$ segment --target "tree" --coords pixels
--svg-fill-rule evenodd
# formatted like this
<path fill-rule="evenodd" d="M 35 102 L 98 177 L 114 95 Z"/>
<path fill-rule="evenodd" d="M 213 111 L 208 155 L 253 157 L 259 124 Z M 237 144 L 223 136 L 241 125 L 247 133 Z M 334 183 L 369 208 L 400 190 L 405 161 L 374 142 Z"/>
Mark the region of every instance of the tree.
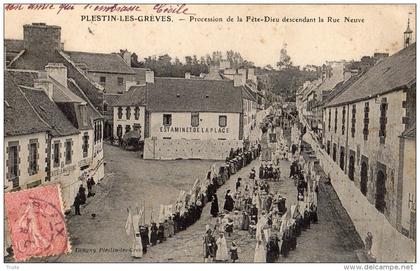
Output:
<path fill-rule="evenodd" d="M 288 69 L 288 68 L 292 67 L 291 57 L 288 55 L 287 50 L 287 44 L 284 44 L 283 47 L 280 52 L 280 60 L 277 64 L 277 66 L 279 69 L 280 70 Z"/>

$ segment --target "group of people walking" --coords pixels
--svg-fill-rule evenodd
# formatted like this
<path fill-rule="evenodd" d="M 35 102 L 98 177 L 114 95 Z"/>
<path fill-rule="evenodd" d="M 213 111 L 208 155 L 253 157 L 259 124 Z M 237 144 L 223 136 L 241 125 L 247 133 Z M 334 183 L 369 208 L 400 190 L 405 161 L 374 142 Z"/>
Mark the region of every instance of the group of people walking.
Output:
<path fill-rule="evenodd" d="M 213 202 L 217 202 L 217 191 L 229 178 L 258 157 L 259 152 L 257 147 L 250 147 L 250 150 L 238 149 L 230 152 L 233 156 L 226 158 L 226 164 L 217 168 L 215 165 L 207 172 L 205 180 L 197 180 L 189 191 L 181 191 L 174 206 L 170 205 L 170 211 L 163 211 L 159 216 L 158 221 L 154 221 L 153 216 L 150 221 L 150 226 L 144 223 L 135 227 L 135 242 L 132 256 L 136 258 L 140 258 L 147 252 L 147 248 L 164 242 L 181 231 L 185 230 L 200 219 L 203 209 L 208 202 L 212 202 L 212 211 L 213 209 Z M 215 213 L 219 212 L 218 204 Z M 225 207 L 230 208 L 228 202 Z M 223 243 L 223 239 L 218 241 Z M 219 249 L 219 254 L 222 252 Z"/>
<path fill-rule="evenodd" d="M 82 183 L 79 187 L 79 189 L 74 201 L 73 205 L 75 209 L 75 215 L 81 215 L 80 210 L 80 206 L 86 204 L 87 197 L 93 197 L 95 194 L 95 184 L 96 184 L 93 178 L 94 177 L 88 177 L 86 182 L 87 186 L 88 193 L 86 195 L 86 188 L 85 188 Z"/>

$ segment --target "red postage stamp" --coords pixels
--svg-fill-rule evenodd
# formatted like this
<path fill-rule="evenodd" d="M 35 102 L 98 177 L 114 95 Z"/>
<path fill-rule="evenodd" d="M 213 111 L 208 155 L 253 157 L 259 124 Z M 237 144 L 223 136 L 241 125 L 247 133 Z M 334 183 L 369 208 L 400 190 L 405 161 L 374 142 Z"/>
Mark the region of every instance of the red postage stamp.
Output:
<path fill-rule="evenodd" d="M 15 192 L 5 194 L 5 205 L 9 231 L 12 242 L 14 256 L 17 261 L 24 261 L 32 257 L 43 257 L 63 254 L 70 251 L 70 246 L 63 212 L 59 185 L 51 185 Z"/>

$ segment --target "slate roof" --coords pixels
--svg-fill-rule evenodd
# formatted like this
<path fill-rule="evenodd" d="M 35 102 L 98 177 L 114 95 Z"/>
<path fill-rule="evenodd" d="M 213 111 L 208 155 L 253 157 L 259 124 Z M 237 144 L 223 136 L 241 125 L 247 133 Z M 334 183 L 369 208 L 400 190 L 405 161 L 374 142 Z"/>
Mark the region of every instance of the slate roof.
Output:
<path fill-rule="evenodd" d="M 38 71 L 28 70 L 10 69 L 6 69 L 5 72 L 9 75 L 13 77 L 13 80 L 17 83 L 15 84 L 22 85 L 32 87 L 34 86 L 34 80 L 39 78 L 37 77 L 39 77 Z"/>
<path fill-rule="evenodd" d="M 124 74 L 137 74 L 132 68 L 128 66 L 124 60 L 119 55 L 115 54 L 93 53 L 83 52 L 69 51 L 65 51 L 65 53 L 70 56 L 71 60 L 76 63 L 83 63 L 87 65 L 88 71 L 93 72 L 115 73 Z"/>
<path fill-rule="evenodd" d="M 5 46 L 7 51 L 12 52 L 18 53 L 23 50 L 24 50 L 24 42 L 23 40 L 9 39 L 4 39 L 4 46 Z"/>
<path fill-rule="evenodd" d="M 254 93 L 249 86 L 245 85 L 244 87 L 243 85 L 243 98 L 245 98 L 254 102 L 257 102 L 256 98 Z"/>
<path fill-rule="evenodd" d="M 319 107 L 323 107 L 336 97 L 340 95 L 348 89 L 354 82 L 358 80 L 359 76 L 356 75 L 351 77 L 348 80 L 340 82 L 333 88 L 327 97 L 323 100 L 314 105 L 314 108 Z"/>
<path fill-rule="evenodd" d="M 392 91 L 410 86 L 416 80 L 416 45 L 415 43 L 393 55 L 382 60 L 370 69 L 347 89 L 346 91 L 332 100 L 327 106 L 337 106 L 367 99 Z"/>
<path fill-rule="evenodd" d="M 4 127 L 4 136 L 13 136 L 37 133 L 46 132 L 51 128 L 40 119 L 18 86 L 14 81 L 12 76 L 6 73 L 4 79 Z"/>
<path fill-rule="evenodd" d="M 90 101 L 86 95 L 82 90 L 77 84 L 75 80 L 71 79 L 68 79 L 68 89 L 74 93 L 76 95 L 86 102 L 88 116 L 93 120 L 99 119 L 103 118 L 102 114 L 100 113 Z"/>
<path fill-rule="evenodd" d="M 144 86 L 131 86 L 128 91 L 120 95 L 118 99 L 114 104 L 114 106 L 144 106 L 146 103 L 147 94 L 146 93 L 146 87 Z"/>
<path fill-rule="evenodd" d="M 53 136 L 65 136 L 69 135 L 78 134 L 79 130 L 75 127 L 73 125 L 55 103 L 46 95 L 44 91 L 37 89 L 22 86 L 21 89 L 25 96 L 28 100 L 37 113 L 51 128 L 51 132 Z"/>
<path fill-rule="evenodd" d="M 52 77 L 48 77 L 48 78 L 53 84 L 53 100 L 58 103 L 73 102 L 75 102 L 84 104 L 87 102 L 75 94 L 66 87 Z"/>
<path fill-rule="evenodd" d="M 147 109 L 152 112 L 209 112 L 232 113 L 242 113 L 242 87 L 234 87 L 232 81 L 224 80 L 187 79 L 180 78 L 155 78 L 155 83 L 146 85 L 147 91 Z"/>

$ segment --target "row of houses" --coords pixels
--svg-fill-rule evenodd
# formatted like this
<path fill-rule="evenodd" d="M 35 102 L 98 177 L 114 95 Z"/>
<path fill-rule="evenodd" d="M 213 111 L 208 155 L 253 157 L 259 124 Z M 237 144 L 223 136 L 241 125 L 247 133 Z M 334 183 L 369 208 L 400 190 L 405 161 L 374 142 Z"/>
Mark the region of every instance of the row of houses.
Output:
<path fill-rule="evenodd" d="M 376 210 L 385 216 L 387 221 L 402 234 L 415 240 L 416 230 L 416 215 L 415 204 L 416 200 L 415 179 L 416 92 L 416 44 L 409 39 L 404 49 L 391 56 L 382 54 L 372 57 L 373 63 L 369 65 L 364 65 L 362 70 L 356 70 L 340 69 L 333 69 L 331 73 L 338 73 L 334 82 L 327 82 L 321 79 L 306 84 L 298 91 L 297 104 L 300 115 L 306 119 L 308 124 L 318 136 L 320 143 L 334 162 L 338 165 L 352 183 Z M 332 87 L 328 92 L 322 93 L 326 84 Z"/>
<path fill-rule="evenodd" d="M 37 23 L 23 26 L 23 40 L 5 40 L 6 66 L 7 70 L 21 70 L 37 72 L 41 74 L 50 72 L 49 78 L 55 78 L 58 82 L 75 81 L 95 110 L 102 116 L 101 137 L 118 139 L 123 137 L 126 132 L 138 129 L 143 140 L 166 140 L 162 144 L 170 146 L 167 140 L 193 140 L 194 149 L 202 147 L 206 140 L 212 141 L 211 146 L 217 145 L 217 141 L 225 141 L 221 155 L 191 154 L 191 151 L 183 154 L 174 154 L 173 158 L 212 158 L 223 159 L 222 155 L 233 147 L 242 147 L 244 142 L 255 143 L 259 136 L 259 131 L 256 124 L 256 112 L 262 109 L 263 95 L 257 88 L 256 76 L 253 69 L 246 69 L 233 70 L 219 67 L 213 68 L 209 74 L 198 78 L 193 78 L 187 74 L 184 79 L 162 78 L 155 78 L 151 70 L 131 67 L 131 54 L 126 50 L 111 54 L 70 51 L 65 49 L 65 45 L 61 39 L 61 27 Z M 172 151 L 168 148 L 152 148 L 163 153 Z M 150 154 L 150 158 L 165 158 L 165 155 Z M 197 130 L 202 132 L 183 132 Z"/>

